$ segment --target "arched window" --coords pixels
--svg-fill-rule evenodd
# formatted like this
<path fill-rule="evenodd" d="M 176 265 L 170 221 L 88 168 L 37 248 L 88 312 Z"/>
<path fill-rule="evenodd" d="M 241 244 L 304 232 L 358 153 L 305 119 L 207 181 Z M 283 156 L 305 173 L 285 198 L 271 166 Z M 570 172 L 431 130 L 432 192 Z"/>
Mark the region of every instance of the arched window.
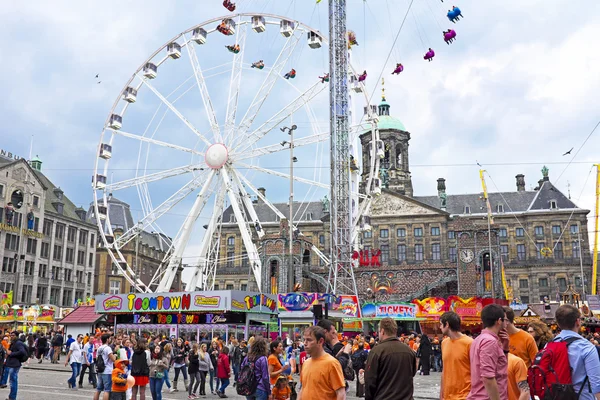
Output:
<path fill-rule="evenodd" d="M 401 145 L 397 145 L 395 151 L 396 149 L 396 167 L 399 169 L 403 169 L 403 156 L 402 152 L 403 150 Z"/>
<path fill-rule="evenodd" d="M 279 261 L 275 259 L 272 259 L 269 264 L 270 270 L 271 293 L 271 294 L 275 294 L 278 293 L 278 288 L 277 281 L 278 279 Z"/>

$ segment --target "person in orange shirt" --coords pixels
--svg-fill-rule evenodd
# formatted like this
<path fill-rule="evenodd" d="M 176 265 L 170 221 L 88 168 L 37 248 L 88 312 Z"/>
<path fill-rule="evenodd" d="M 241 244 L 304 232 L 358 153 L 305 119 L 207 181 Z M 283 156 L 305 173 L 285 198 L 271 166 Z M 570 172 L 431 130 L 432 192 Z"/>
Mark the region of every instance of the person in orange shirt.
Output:
<path fill-rule="evenodd" d="M 275 385 L 272 390 L 272 400 L 286 400 L 290 399 L 291 393 L 291 389 L 288 383 L 288 379 L 284 376 L 279 376 Z"/>
<path fill-rule="evenodd" d="M 471 389 L 471 375 L 469 354 L 473 339 L 465 335 L 460 332 L 461 324 L 460 316 L 454 312 L 450 311 L 444 313 L 440 318 L 440 327 L 442 332 L 447 338 L 442 341 L 441 347 L 443 368 L 442 373 L 440 389 L 440 400 L 465 400 Z"/>
<path fill-rule="evenodd" d="M 289 365 L 290 364 L 286 363 L 282 365 L 280 359 L 281 355 L 283 352 L 283 345 L 280 341 L 276 340 L 270 344 L 270 354 L 268 358 L 268 368 L 270 376 L 270 381 L 271 385 L 275 385 L 279 376 L 287 370 L 289 370 Z"/>
<path fill-rule="evenodd" d="M 5 349 L 6 350 L 10 349 L 9 348 L 9 346 L 8 337 L 5 336 L 2 341 L 2 345 Z"/>
<path fill-rule="evenodd" d="M 527 379 L 527 368 L 524 361 L 518 357 L 510 353 L 508 355 L 508 400 L 528 400 L 530 397 L 529 387 Z"/>
<path fill-rule="evenodd" d="M 511 307 L 505 306 L 504 309 L 508 322 L 506 331 L 509 335 L 509 347 L 510 353 L 522 359 L 528 369 L 538 352 L 538 348 L 534 339 L 530 334 L 514 326 L 514 322 L 515 314 Z"/>
<path fill-rule="evenodd" d="M 112 385 L 111 389 L 110 400 L 126 400 L 127 382 L 127 374 L 125 371 L 127 367 L 128 361 L 127 359 L 120 359 L 115 362 L 114 367 L 112 373 Z"/>
<path fill-rule="evenodd" d="M 310 358 L 306 360 L 301 371 L 300 380 L 302 388 L 298 395 L 297 400 L 346 400 L 346 384 L 341 366 L 337 359 L 326 353 L 324 349 L 326 333 L 325 329 L 318 326 L 310 326 L 304 330 L 304 341 L 305 349 Z"/>

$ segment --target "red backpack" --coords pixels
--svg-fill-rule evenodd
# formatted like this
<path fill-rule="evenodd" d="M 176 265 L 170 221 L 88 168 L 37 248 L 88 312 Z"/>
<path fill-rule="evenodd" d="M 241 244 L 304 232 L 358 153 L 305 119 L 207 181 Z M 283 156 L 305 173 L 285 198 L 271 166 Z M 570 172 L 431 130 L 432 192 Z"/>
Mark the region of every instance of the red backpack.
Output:
<path fill-rule="evenodd" d="M 581 339 L 578 337 L 571 337 L 564 340 L 560 338 L 547 343 L 544 349 L 537 354 L 532 364 L 528 370 L 528 382 L 532 399 L 536 396 L 541 400 L 563 400 L 578 399 L 581 392 L 577 394 L 574 390 L 571 377 L 571 368 L 568 356 L 568 346 L 575 341 Z M 582 388 L 586 385 L 584 381 Z"/>

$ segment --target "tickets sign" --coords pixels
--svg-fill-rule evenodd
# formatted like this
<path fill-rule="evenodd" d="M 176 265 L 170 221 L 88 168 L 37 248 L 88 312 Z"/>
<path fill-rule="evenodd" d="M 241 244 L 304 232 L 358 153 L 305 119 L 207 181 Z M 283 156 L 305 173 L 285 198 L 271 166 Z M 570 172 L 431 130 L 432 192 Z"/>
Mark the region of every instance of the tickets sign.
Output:
<path fill-rule="evenodd" d="M 362 314 L 363 318 L 385 318 L 387 317 L 395 319 L 414 319 L 416 316 L 416 306 L 413 304 L 394 302 L 387 303 L 367 303 L 362 306 Z"/>

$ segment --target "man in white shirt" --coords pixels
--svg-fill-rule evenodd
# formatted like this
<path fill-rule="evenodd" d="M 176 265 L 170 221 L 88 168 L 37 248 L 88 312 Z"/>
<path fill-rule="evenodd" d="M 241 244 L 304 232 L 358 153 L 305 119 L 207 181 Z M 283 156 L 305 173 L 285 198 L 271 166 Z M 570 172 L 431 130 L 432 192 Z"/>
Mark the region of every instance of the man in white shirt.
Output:
<path fill-rule="evenodd" d="M 97 385 L 95 370 L 95 360 L 96 346 L 95 348 L 96 338 L 93 336 L 91 336 L 88 341 L 83 348 L 83 362 L 82 367 L 79 378 L 79 388 L 83 388 L 83 381 L 85 374 L 87 368 L 89 375 L 88 381 L 95 388 Z"/>
<path fill-rule="evenodd" d="M 96 366 L 98 369 L 98 360 L 102 357 L 105 367 L 103 371 L 98 371 L 98 384 L 96 393 L 94 395 L 94 400 L 100 400 L 100 395 L 103 391 L 102 400 L 109 400 L 112 386 L 112 375 L 113 367 L 116 357 L 110 345 L 111 334 L 106 333 L 101 336 L 102 345 L 98 348 Z"/>
<path fill-rule="evenodd" d="M 69 388 L 73 390 L 77 390 L 76 379 L 81 369 L 81 365 L 83 360 L 82 345 L 83 335 L 79 334 L 74 342 L 71 343 L 65 362 L 66 367 L 69 363 L 72 369 L 72 375 L 68 382 Z"/>

